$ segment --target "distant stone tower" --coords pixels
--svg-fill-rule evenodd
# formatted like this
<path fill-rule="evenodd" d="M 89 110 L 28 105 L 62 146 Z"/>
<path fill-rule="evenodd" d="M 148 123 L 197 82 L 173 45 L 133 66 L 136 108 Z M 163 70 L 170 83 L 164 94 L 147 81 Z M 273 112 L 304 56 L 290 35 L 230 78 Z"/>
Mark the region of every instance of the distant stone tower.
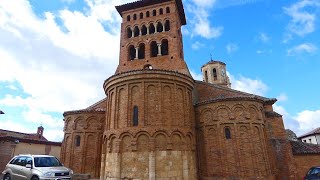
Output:
<path fill-rule="evenodd" d="M 218 61 L 214 61 L 212 60 L 210 61 L 201 67 L 201 69 L 203 77 L 203 81 L 208 83 L 215 84 L 216 84 L 230 88 L 231 88 L 231 84 L 226 72 L 226 64 L 222 62 Z"/>
<path fill-rule="evenodd" d="M 122 17 L 119 64 L 115 74 L 107 79 L 103 86 L 107 97 L 106 106 L 106 120 L 103 138 L 100 179 L 188 179 L 192 180 L 197 178 L 196 157 L 196 147 L 194 111 L 192 100 L 192 91 L 194 87 L 194 83 L 183 57 L 181 26 L 187 24 L 181 0 L 142 0 L 115 7 Z"/>

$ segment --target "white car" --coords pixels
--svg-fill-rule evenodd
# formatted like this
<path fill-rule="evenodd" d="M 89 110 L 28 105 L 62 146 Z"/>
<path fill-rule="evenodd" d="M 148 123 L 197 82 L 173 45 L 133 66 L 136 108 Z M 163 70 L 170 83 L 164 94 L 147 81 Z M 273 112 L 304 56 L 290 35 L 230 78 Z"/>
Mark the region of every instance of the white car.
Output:
<path fill-rule="evenodd" d="M 19 155 L 12 158 L 6 166 L 2 174 L 3 180 L 71 180 L 73 176 L 73 172 L 71 169 L 64 167 L 60 161 L 56 157 L 48 155 Z"/>

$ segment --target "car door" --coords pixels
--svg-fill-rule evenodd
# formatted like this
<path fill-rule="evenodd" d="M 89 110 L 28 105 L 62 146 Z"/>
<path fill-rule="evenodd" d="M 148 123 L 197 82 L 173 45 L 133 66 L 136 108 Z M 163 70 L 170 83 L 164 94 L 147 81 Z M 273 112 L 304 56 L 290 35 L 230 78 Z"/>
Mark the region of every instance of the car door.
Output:
<path fill-rule="evenodd" d="M 17 158 L 14 162 L 10 168 L 12 173 L 11 176 L 13 180 L 23 180 L 21 173 L 22 167 L 23 164 L 26 158 L 27 157 L 19 156 L 21 157 L 17 157 Z"/>
<path fill-rule="evenodd" d="M 26 162 L 24 166 L 22 167 L 21 172 L 22 179 L 27 180 L 31 179 L 32 175 L 32 170 L 33 169 L 29 168 L 26 167 L 27 164 L 31 165 L 32 168 L 33 163 L 32 160 L 32 158 L 30 157 L 26 157 Z"/>

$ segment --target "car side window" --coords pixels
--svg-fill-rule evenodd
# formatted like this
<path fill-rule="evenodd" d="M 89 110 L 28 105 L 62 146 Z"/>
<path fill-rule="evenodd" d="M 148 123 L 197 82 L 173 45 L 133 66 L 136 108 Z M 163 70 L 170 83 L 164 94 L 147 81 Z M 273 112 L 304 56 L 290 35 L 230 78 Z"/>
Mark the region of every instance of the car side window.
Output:
<path fill-rule="evenodd" d="M 26 164 L 26 158 L 28 157 L 20 156 L 22 157 L 18 157 L 18 158 L 15 162 L 14 164 L 21 166 L 25 166 Z"/>
<path fill-rule="evenodd" d="M 15 157 L 15 158 L 11 160 L 9 164 L 15 164 L 16 160 L 17 162 L 18 157 Z"/>
<path fill-rule="evenodd" d="M 26 160 L 26 164 L 30 164 L 32 166 L 33 165 L 32 160 L 32 158 L 31 157 L 27 157 Z"/>

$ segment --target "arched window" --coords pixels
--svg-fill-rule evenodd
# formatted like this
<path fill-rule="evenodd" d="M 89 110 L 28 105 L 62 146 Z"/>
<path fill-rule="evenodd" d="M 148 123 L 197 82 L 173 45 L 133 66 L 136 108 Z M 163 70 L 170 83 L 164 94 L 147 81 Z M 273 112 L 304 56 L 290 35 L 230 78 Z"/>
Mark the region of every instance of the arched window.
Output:
<path fill-rule="evenodd" d="M 163 9 L 161 7 L 159 10 L 159 14 L 162 15 L 163 13 Z"/>
<path fill-rule="evenodd" d="M 157 25 L 157 32 L 162 32 L 163 30 L 163 26 L 161 22 L 158 22 Z"/>
<path fill-rule="evenodd" d="M 137 15 L 135 13 L 133 16 L 133 20 L 136 20 L 137 19 Z"/>
<path fill-rule="evenodd" d="M 81 140 L 79 135 L 78 134 L 75 138 L 75 146 L 77 147 L 81 146 L 80 145 Z"/>
<path fill-rule="evenodd" d="M 229 128 L 227 126 L 225 129 L 225 135 L 226 139 L 231 139 L 231 132 Z"/>
<path fill-rule="evenodd" d="M 170 7 L 166 7 L 166 13 L 170 13 Z"/>
<path fill-rule="evenodd" d="M 205 73 L 205 82 L 208 82 L 208 75 L 206 70 Z"/>
<path fill-rule="evenodd" d="M 168 55 L 169 54 L 168 41 L 169 40 L 164 39 L 163 41 L 162 39 L 161 46 L 161 54 L 164 55 Z"/>
<path fill-rule="evenodd" d="M 146 13 L 146 17 L 150 17 L 150 12 L 148 10 Z"/>
<path fill-rule="evenodd" d="M 152 15 L 155 16 L 156 16 L 156 10 L 153 10 L 153 11 Z"/>
<path fill-rule="evenodd" d="M 139 29 L 137 25 L 134 29 L 134 37 L 135 37 L 139 36 Z"/>
<path fill-rule="evenodd" d="M 155 32 L 155 27 L 152 22 L 149 27 L 149 34 L 154 34 Z"/>
<path fill-rule="evenodd" d="M 142 25 L 141 29 L 141 33 L 142 35 L 146 35 L 147 33 L 147 27 L 144 25 Z"/>
<path fill-rule="evenodd" d="M 138 106 L 134 106 L 133 111 L 133 126 L 138 126 Z"/>
<path fill-rule="evenodd" d="M 143 19 L 143 13 L 141 11 L 140 15 L 140 19 Z"/>
<path fill-rule="evenodd" d="M 130 27 L 128 27 L 127 30 L 127 38 L 131 38 L 132 36 L 132 31 Z"/>
<path fill-rule="evenodd" d="M 217 79 L 217 72 L 215 68 L 213 68 L 213 75 L 215 82 Z"/>
<path fill-rule="evenodd" d="M 167 20 L 165 22 L 165 31 L 170 31 L 170 22 L 171 21 Z"/>
<path fill-rule="evenodd" d="M 141 43 L 139 46 L 138 57 L 138 59 L 144 59 L 145 57 L 145 44 Z"/>
<path fill-rule="evenodd" d="M 130 47 L 129 45 L 128 54 L 129 55 L 128 58 L 130 60 L 134 60 L 135 58 L 136 52 L 134 51 L 136 51 L 134 46 L 132 44 Z"/>
<path fill-rule="evenodd" d="M 151 42 L 150 47 L 151 53 L 151 57 L 156 57 L 158 54 L 158 48 L 157 43 L 158 42 L 155 41 Z"/>
<path fill-rule="evenodd" d="M 127 16 L 127 21 L 130 21 L 130 15 Z"/>

